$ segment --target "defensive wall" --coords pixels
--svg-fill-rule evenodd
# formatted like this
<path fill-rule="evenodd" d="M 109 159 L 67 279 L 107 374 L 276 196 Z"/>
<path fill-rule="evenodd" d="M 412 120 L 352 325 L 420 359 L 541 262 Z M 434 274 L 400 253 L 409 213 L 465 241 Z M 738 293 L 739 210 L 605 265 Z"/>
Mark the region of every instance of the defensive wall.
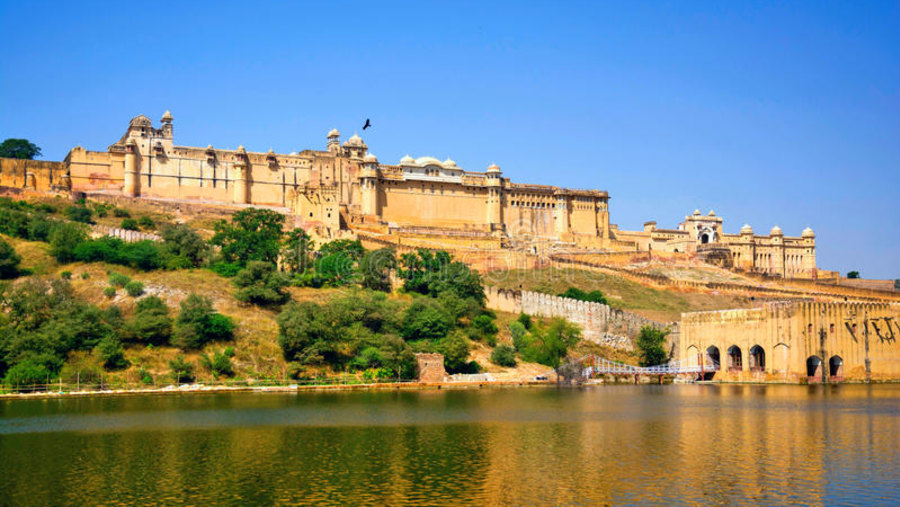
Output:
<path fill-rule="evenodd" d="M 65 162 L 28 160 L 4 158 L 0 158 L 0 186 L 14 188 L 25 189 L 48 192 L 58 190 L 68 190 L 68 183 L 67 168 Z"/>
<path fill-rule="evenodd" d="M 900 336 L 900 305 L 888 303 L 850 302 L 823 303 L 819 302 L 765 303 L 761 308 L 682 313 L 677 355 L 688 365 L 719 366 L 719 371 L 707 374 L 707 379 L 733 381 L 835 382 L 846 380 L 900 380 L 900 346 L 897 341 Z"/>
<path fill-rule="evenodd" d="M 629 351 L 634 349 L 633 340 L 639 333 L 642 327 L 647 326 L 670 330 L 669 341 L 673 344 L 678 343 L 679 323 L 660 323 L 630 312 L 613 308 L 607 305 L 528 291 L 508 290 L 490 286 L 485 288 L 486 306 L 494 310 L 512 313 L 520 313 L 549 318 L 560 317 L 579 326 L 582 330 L 582 338 L 595 343 Z"/>

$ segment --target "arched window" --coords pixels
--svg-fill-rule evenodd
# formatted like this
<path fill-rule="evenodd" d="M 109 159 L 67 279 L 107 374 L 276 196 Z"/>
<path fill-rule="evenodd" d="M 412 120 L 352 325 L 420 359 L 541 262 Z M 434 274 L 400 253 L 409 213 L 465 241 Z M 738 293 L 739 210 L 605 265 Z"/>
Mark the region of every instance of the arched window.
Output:
<path fill-rule="evenodd" d="M 830 379 L 834 381 L 838 381 L 843 379 L 843 361 L 840 356 L 834 355 L 829 360 L 829 373 Z"/>
<path fill-rule="evenodd" d="M 750 371 L 759 372 L 764 372 L 766 365 L 765 351 L 758 345 L 756 345 L 750 349 L 749 362 L 749 367 Z"/>
<path fill-rule="evenodd" d="M 742 351 L 738 346 L 734 345 L 728 349 L 728 371 L 742 371 Z"/>
<path fill-rule="evenodd" d="M 807 372 L 807 376 L 810 381 L 818 381 L 821 377 L 821 371 L 822 363 L 821 359 L 817 356 L 810 356 L 806 361 Z"/>
<path fill-rule="evenodd" d="M 719 369 L 720 361 L 720 353 L 718 348 L 714 346 L 709 346 L 706 351 L 706 362 L 715 368 L 715 369 Z"/>

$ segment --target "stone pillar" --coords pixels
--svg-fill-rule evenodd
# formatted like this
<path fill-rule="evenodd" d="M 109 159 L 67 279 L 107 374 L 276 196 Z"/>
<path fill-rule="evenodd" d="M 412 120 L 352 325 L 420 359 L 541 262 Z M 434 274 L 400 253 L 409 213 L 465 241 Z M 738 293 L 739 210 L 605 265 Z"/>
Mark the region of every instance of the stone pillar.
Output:
<path fill-rule="evenodd" d="M 133 139 L 129 139 L 126 143 L 126 148 L 124 172 L 124 176 L 123 195 L 130 197 L 136 197 L 140 195 L 140 187 L 139 172 L 137 156 L 137 147 L 136 143 Z"/>
<path fill-rule="evenodd" d="M 246 150 L 240 145 L 235 156 L 234 167 L 234 176 L 233 201 L 238 204 L 247 204 L 249 200 L 248 184 L 250 168 L 246 155 Z"/>

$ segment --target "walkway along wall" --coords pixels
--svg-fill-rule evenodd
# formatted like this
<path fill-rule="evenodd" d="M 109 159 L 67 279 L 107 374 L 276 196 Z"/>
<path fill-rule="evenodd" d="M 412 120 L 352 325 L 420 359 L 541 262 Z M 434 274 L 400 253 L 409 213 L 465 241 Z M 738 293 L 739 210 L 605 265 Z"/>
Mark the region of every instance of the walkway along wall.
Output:
<path fill-rule="evenodd" d="M 719 363 L 720 370 L 709 377 L 715 380 L 812 382 L 852 380 L 900 380 L 900 324 L 900 305 L 887 303 L 835 303 L 791 302 L 787 303 L 768 303 L 759 308 L 686 313 L 682 315 L 679 355 L 686 364 L 704 364 Z"/>
<path fill-rule="evenodd" d="M 679 327 L 677 323 L 660 323 L 630 312 L 615 309 L 603 304 L 582 301 L 529 291 L 521 291 L 501 289 L 494 287 L 485 287 L 487 299 L 486 304 L 488 308 L 511 313 L 525 313 L 531 315 L 551 318 L 561 317 L 579 326 L 582 330 L 582 338 L 603 345 L 626 350 L 634 350 L 633 340 L 639 333 L 641 328 L 648 325 L 662 329 L 670 328 L 669 343 L 678 344 Z"/>

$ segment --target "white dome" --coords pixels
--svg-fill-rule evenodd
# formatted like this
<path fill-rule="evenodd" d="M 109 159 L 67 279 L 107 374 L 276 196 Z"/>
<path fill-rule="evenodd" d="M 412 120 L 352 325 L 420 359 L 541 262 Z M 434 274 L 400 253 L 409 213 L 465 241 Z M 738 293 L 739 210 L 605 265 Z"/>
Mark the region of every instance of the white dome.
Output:
<path fill-rule="evenodd" d="M 712 217 L 716 216 L 714 211 L 712 210 L 710 210 L 708 214 L 708 216 Z"/>
<path fill-rule="evenodd" d="M 443 162 L 443 166 L 448 168 L 455 167 L 456 167 L 456 163 L 452 159 L 448 158 Z"/>
<path fill-rule="evenodd" d="M 443 166 L 443 164 L 437 159 L 433 157 L 428 156 L 424 156 L 419 158 L 415 161 L 419 166 L 432 165 Z"/>
<path fill-rule="evenodd" d="M 699 209 L 695 209 L 695 211 L 693 213 L 694 216 L 700 216 L 701 214 L 700 210 Z"/>
<path fill-rule="evenodd" d="M 363 159 L 364 162 L 369 163 L 377 163 L 377 157 L 372 154 L 367 154 Z"/>
<path fill-rule="evenodd" d="M 814 232 L 810 227 L 806 227 L 802 232 L 802 237 L 805 238 L 814 238 L 815 236 Z"/>
<path fill-rule="evenodd" d="M 748 224 L 746 224 L 741 228 L 740 233 L 743 234 L 753 234 L 753 230 L 751 226 Z"/>
<path fill-rule="evenodd" d="M 500 167 L 493 163 L 487 168 L 487 173 L 496 173 L 501 172 Z"/>
<path fill-rule="evenodd" d="M 345 143 L 345 145 L 354 146 L 365 146 L 365 144 L 362 139 L 356 134 L 355 134 L 349 138 Z"/>
<path fill-rule="evenodd" d="M 327 137 L 339 137 L 340 135 L 339 131 L 335 128 L 328 132 Z"/>
<path fill-rule="evenodd" d="M 173 121 L 173 117 L 170 111 L 166 110 L 161 119 L 161 122 L 165 123 L 167 122 L 171 122 Z"/>
<path fill-rule="evenodd" d="M 416 161 L 412 157 L 407 154 L 403 157 L 400 160 L 399 164 L 402 165 L 415 165 Z"/>
<path fill-rule="evenodd" d="M 781 228 L 777 225 L 776 225 L 770 230 L 770 235 L 774 236 L 779 235 L 783 235 L 783 232 Z"/>

